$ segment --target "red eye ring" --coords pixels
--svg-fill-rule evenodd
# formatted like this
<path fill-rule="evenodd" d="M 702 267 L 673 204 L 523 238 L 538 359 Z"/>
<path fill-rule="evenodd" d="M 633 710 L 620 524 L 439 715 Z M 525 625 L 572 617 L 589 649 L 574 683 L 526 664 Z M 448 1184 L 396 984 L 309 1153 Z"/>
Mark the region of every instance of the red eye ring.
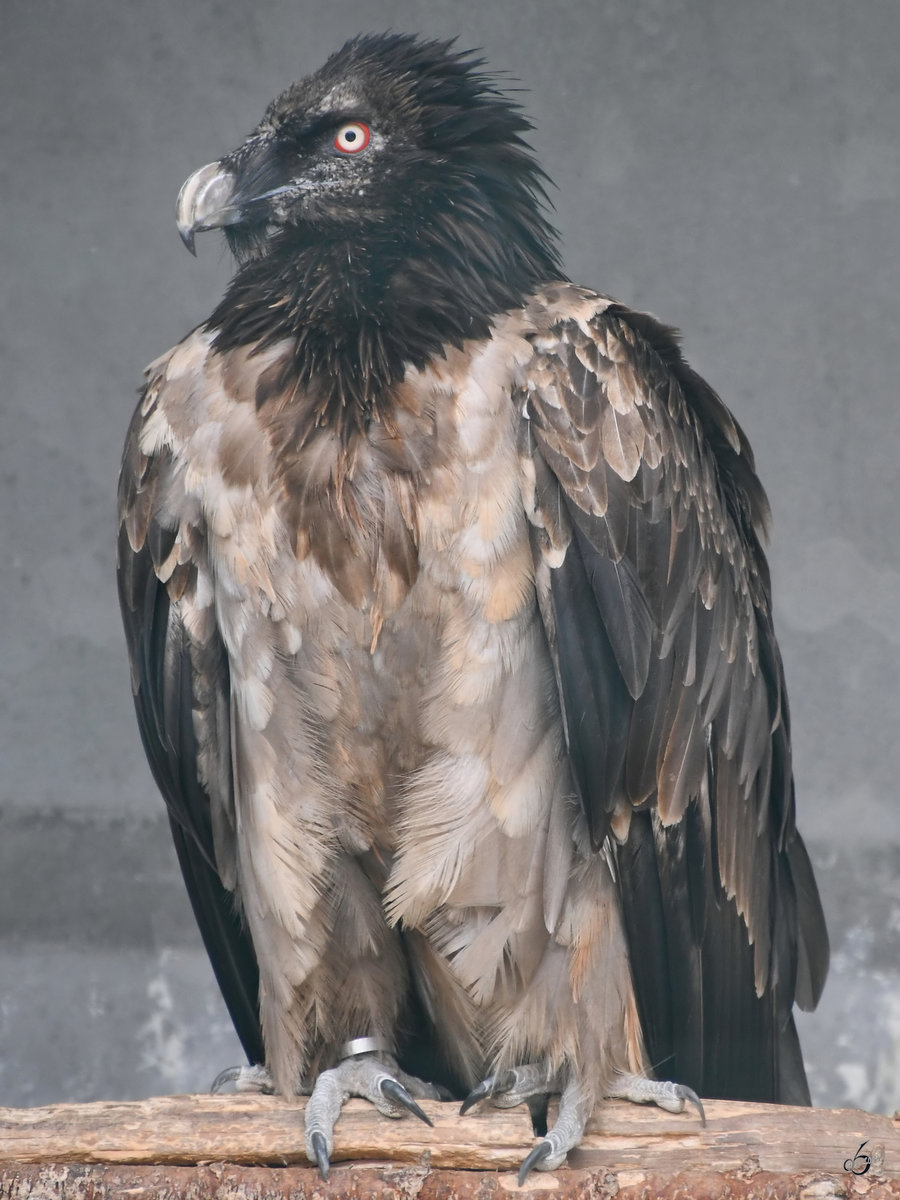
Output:
<path fill-rule="evenodd" d="M 362 151 L 368 146 L 370 139 L 370 131 L 368 126 L 361 122 L 348 122 L 339 128 L 334 139 L 334 147 L 343 154 L 356 154 Z"/>

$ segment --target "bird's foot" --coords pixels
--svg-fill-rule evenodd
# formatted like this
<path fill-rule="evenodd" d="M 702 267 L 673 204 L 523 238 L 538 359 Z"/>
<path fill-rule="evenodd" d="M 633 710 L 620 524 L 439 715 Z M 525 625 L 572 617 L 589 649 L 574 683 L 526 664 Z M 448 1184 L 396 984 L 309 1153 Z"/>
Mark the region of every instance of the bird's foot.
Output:
<path fill-rule="evenodd" d="M 216 1094 L 220 1092 L 229 1084 L 233 1084 L 235 1092 L 255 1092 L 265 1094 L 273 1094 L 276 1090 L 274 1081 L 268 1069 L 261 1065 L 227 1067 L 217 1075 L 210 1088 L 211 1093 Z"/>
<path fill-rule="evenodd" d="M 526 1157 L 519 1168 L 518 1181 L 521 1187 L 532 1169 L 553 1170 L 562 1165 L 569 1151 L 580 1143 L 592 1106 L 591 1101 L 574 1080 L 563 1081 L 559 1074 L 539 1064 L 530 1064 L 501 1072 L 484 1080 L 469 1093 L 459 1110 L 463 1114 L 479 1101 L 488 1100 L 496 1107 L 511 1107 L 523 1102 L 528 1104 L 533 1116 L 541 1109 L 548 1093 L 561 1092 L 557 1120 Z"/>
<path fill-rule="evenodd" d="M 621 1074 L 607 1093 L 608 1098 L 617 1098 L 640 1104 L 654 1104 L 668 1112 L 679 1113 L 684 1111 L 686 1104 L 694 1106 L 699 1114 L 703 1127 L 706 1123 L 705 1114 L 701 1100 L 692 1089 L 684 1085 L 668 1081 L 660 1081 L 639 1075 Z"/>
<path fill-rule="evenodd" d="M 429 1125 L 433 1124 L 415 1099 L 444 1099 L 442 1090 L 402 1071 L 389 1053 L 373 1050 L 353 1053 L 333 1068 L 322 1072 L 317 1078 L 306 1107 L 305 1126 L 306 1153 L 309 1160 L 318 1166 L 322 1179 L 327 1180 L 333 1146 L 333 1129 L 345 1100 L 352 1096 L 368 1100 L 384 1115 L 396 1119 L 411 1113 Z M 374 1042 L 375 1038 L 358 1041 Z"/>

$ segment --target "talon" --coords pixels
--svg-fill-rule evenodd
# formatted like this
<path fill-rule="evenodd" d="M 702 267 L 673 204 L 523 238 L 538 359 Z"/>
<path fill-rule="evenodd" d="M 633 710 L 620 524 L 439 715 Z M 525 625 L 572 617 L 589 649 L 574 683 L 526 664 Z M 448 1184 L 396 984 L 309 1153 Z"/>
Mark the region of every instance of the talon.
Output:
<path fill-rule="evenodd" d="M 266 1067 L 260 1064 L 253 1065 L 229 1067 L 220 1072 L 212 1083 L 210 1090 L 212 1094 L 217 1094 L 228 1084 L 234 1084 L 235 1092 L 252 1092 L 266 1094 L 271 1094 L 275 1091 L 273 1081 L 270 1073 Z"/>
<path fill-rule="evenodd" d="M 496 1076 L 489 1076 L 472 1089 L 462 1103 L 459 1111 L 459 1115 L 463 1115 L 472 1108 L 475 1104 L 493 1094 Z"/>
<path fill-rule="evenodd" d="M 235 1092 L 242 1093 L 274 1094 L 275 1089 L 271 1074 L 265 1066 L 257 1064 L 245 1066 L 235 1066 L 224 1069 L 217 1075 L 210 1088 L 211 1094 L 217 1094 L 228 1084 L 233 1084 Z"/>
<path fill-rule="evenodd" d="M 218 1074 L 212 1083 L 210 1089 L 210 1094 L 218 1094 L 227 1084 L 236 1082 L 240 1075 L 242 1070 L 241 1066 L 234 1066 L 224 1069 Z"/>
<path fill-rule="evenodd" d="M 460 1115 L 464 1115 L 473 1105 L 484 1099 L 501 1097 L 514 1091 L 517 1087 L 518 1079 L 516 1071 L 509 1069 L 498 1075 L 489 1076 L 483 1080 L 472 1090 L 463 1102 L 460 1111 Z"/>
<path fill-rule="evenodd" d="M 404 1086 L 392 1078 L 384 1078 L 379 1083 L 379 1089 L 384 1096 L 394 1103 L 401 1106 L 432 1128 L 433 1123 Z"/>
<path fill-rule="evenodd" d="M 518 1186 L 523 1186 L 529 1174 L 540 1162 L 549 1157 L 552 1151 L 552 1147 L 549 1141 L 543 1140 L 537 1144 L 523 1161 L 518 1171 Z"/>
<path fill-rule="evenodd" d="M 327 1181 L 329 1175 L 330 1165 L 326 1139 L 320 1131 L 316 1131 L 311 1134 L 310 1140 L 314 1156 L 319 1170 L 320 1176 L 323 1181 Z"/>
<path fill-rule="evenodd" d="M 679 1085 L 678 1093 L 682 1099 L 695 1107 L 699 1114 L 702 1126 L 706 1127 L 706 1117 L 702 1102 L 697 1094 L 690 1088 L 685 1085 Z"/>

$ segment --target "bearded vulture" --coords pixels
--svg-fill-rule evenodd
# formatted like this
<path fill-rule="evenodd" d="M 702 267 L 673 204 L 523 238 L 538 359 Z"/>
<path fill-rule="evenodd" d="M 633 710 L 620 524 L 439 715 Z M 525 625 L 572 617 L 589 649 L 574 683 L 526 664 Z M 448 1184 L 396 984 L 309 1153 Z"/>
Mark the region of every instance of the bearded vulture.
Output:
<path fill-rule="evenodd" d="M 566 279 L 545 213 L 545 177 L 523 136 L 531 126 L 479 60 L 447 43 L 391 34 L 357 37 L 276 99 L 238 149 L 189 176 L 177 201 L 178 230 L 192 251 L 196 232 L 222 228 L 238 268 L 214 314 L 150 367 L 127 438 L 119 490 L 118 581 L 143 748 L 166 803 L 183 876 L 218 982 L 251 1065 L 240 1072 L 283 1094 L 307 1094 L 306 1151 L 327 1175 L 334 1123 L 346 1095 L 362 1096 L 395 1117 L 424 1097 L 530 1105 L 539 1139 L 521 1170 L 556 1168 L 579 1141 L 596 1101 L 614 1095 L 680 1110 L 700 1096 L 809 1103 L 792 1006 L 814 1007 L 827 974 L 828 940 L 810 861 L 796 828 L 788 711 L 762 545 L 769 511 L 746 437 L 721 400 L 682 358 L 673 329 Z M 555 1125 L 540 1124 L 553 1093 L 562 1097 Z"/>

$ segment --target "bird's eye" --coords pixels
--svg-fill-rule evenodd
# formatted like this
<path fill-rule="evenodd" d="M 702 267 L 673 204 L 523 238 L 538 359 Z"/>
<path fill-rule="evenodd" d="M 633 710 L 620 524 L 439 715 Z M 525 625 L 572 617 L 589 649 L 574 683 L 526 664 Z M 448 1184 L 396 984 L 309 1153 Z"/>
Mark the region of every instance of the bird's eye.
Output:
<path fill-rule="evenodd" d="M 349 122 L 338 129 L 334 141 L 334 145 L 337 150 L 346 154 L 355 154 L 364 150 L 370 142 L 370 131 L 368 126 L 360 122 Z"/>

